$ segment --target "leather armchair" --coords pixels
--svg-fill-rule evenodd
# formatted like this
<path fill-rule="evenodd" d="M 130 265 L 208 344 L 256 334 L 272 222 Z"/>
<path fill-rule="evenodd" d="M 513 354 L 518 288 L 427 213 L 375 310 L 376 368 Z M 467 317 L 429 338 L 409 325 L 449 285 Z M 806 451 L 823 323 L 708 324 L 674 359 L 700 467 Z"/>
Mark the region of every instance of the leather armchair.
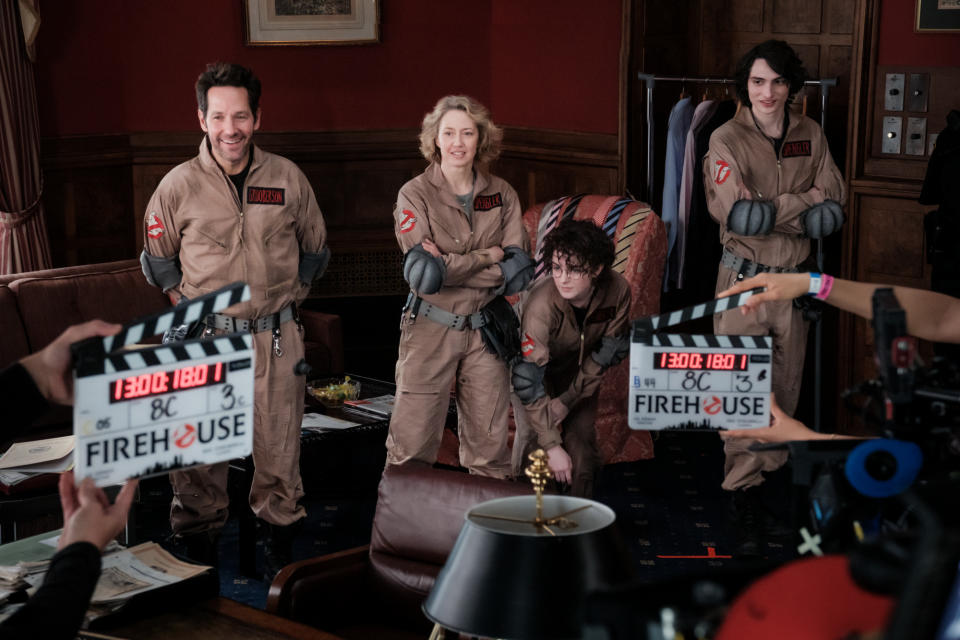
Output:
<path fill-rule="evenodd" d="M 420 609 L 458 536 L 466 511 L 475 504 L 498 497 L 530 494 L 530 487 L 523 484 L 440 469 L 414 463 L 401 466 L 387 466 L 382 477 L 369 545 L 298 562 L 285 567 L 271 585 L 265 610 L 349 639 L 426 638 L 432 626 Z"/>

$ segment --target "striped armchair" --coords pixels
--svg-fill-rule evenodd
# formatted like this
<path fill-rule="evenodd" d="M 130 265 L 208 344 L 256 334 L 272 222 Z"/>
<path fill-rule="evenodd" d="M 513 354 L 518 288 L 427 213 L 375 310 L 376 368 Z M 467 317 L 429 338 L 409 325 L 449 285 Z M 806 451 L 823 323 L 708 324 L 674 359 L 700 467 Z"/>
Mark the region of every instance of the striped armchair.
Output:
<path fill-rule="evenodd" d="M 631 319 L 659 313 L 661 288 L 667 250 L 666 232 L 662 221 L 647 204 L 627 198 L 615 196 L 581 195 L 563 197 L 530 207 L 522 216 L 531 241 L 531 247 L 537 262 L 536 279 L 544 276 L 540 247 L 545 236 L 561 219 L 591 219 L 614 239 L 616 253 L 613 268 L 625 276 L 631 287 L 632 302 L 630 313 Z M 627 409 L 629 377 L 629 361 L 625 361 L 607 371 L 601 384 L 596 425 L 598 443 L 604 464 L 653 458 L 652 439 L 647 431 L 631 431 L 627 424 Z"/>
<path fill-rule="evenodd" d="M 663 223 L 647 204 L 627 198 L 601 195 L 577 195 L 564 197 L 532 206 L 523 213 L 523 222 L 531 240 L 531 249 L 537 261 L 535 278 L 545 277 L 540 248 L 542 238 L 563 218 L 591 219 L 613 238 L 616 251 L 613 268 L 626 277 L 631 287 L 632 302 L 630 313 L 631 319 L 659 313 L 661 289 L 667 251 L 666 231 Z M 607 371 L 601 384 L 596 424 L 598 444 L 604 464 L 632 461 L 654 457 L 650 432 L 630 430 L 627 424 L 629 361 L 625 361 Z M 444 434 L 438 458 L 443 465 L 458 466 L 458 443 L 455 433 L 448 429 Z"/>

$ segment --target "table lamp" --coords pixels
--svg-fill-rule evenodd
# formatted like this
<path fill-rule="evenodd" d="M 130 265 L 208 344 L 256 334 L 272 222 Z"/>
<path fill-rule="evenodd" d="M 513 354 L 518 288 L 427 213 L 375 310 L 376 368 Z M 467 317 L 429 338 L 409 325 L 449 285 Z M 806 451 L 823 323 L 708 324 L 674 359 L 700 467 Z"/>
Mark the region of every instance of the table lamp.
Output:
<path fill-rule="evenodd" d="M 584 598 L 590 591 L 628 582 L 632 573 L 629 555 L 614 526 L 615 514 L 609 507 L 591 500 L 559 495 L 543 495 L 544 486 L 551 475 L 542 449 L 529 455 L 533 463 L 525 470 L 534 485 L 535 495 L 500 498 L 480 503 L 469 510 L 457 540 L 423 607 L 424 614 L 436 624 L 430 638 L 443 638 L 444 629 L 481 637 L 508 640 L 555 640 L 581 638 Z"/>

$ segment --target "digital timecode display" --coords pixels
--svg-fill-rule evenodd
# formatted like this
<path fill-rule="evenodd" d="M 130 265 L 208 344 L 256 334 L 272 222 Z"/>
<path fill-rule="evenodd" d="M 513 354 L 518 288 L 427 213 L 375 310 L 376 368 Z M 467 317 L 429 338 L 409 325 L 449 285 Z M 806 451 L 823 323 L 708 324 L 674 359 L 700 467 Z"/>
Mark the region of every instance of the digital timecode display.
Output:
<path fill-rule="evenodd" d="M 709 352 L 654 352 L 654 369 L 689 370 L 744 371 L 748 369 L 749 355 L 744 354 Z"/>
<path fill-rule="evenodd" d="M 159 371 L 118 379 L 110 383 L 110 403 L 120 402 L 224 383 L 226 379 L 226 369 L 221 361 L 216 363 L 188 366 L 168 371 Z"/>

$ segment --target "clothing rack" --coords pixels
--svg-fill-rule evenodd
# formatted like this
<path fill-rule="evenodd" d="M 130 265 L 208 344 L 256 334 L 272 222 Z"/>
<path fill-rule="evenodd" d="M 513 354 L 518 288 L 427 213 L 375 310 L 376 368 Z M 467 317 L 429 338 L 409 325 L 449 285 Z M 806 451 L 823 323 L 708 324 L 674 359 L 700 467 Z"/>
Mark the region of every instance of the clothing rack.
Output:
<path fill-rule="evenodd" d="M 659 76 L 652 74 L 638 73 L 638 79 L 644 82 L 646 86 L 645 108 L 646 130 L 646 201 L 652 203 L 654 199 L 654 152 L 653 143 L 655 131 L 653 113 L 653 104 L 654 90 L 657 82 L 678 82 L 699 85 L 707 84 L 734 85 L 736 80 L 728 78 Z M 821 432 L 821 408 L 822 346 L 822 327 L 819 314 L 815 323 L 815 355 L 814 424 L 813 429 Z M 827 103 L 830 89 L 837 85 L 837 77 L 805 81 L 803 86 L 816 86 L 820 88 L 820 104 L 821 108 L 820 121 L 821 129 L 826 132 Z M 823 272 L 823 239 L 816 239 L 816 260 L 819 272 Z"/>

